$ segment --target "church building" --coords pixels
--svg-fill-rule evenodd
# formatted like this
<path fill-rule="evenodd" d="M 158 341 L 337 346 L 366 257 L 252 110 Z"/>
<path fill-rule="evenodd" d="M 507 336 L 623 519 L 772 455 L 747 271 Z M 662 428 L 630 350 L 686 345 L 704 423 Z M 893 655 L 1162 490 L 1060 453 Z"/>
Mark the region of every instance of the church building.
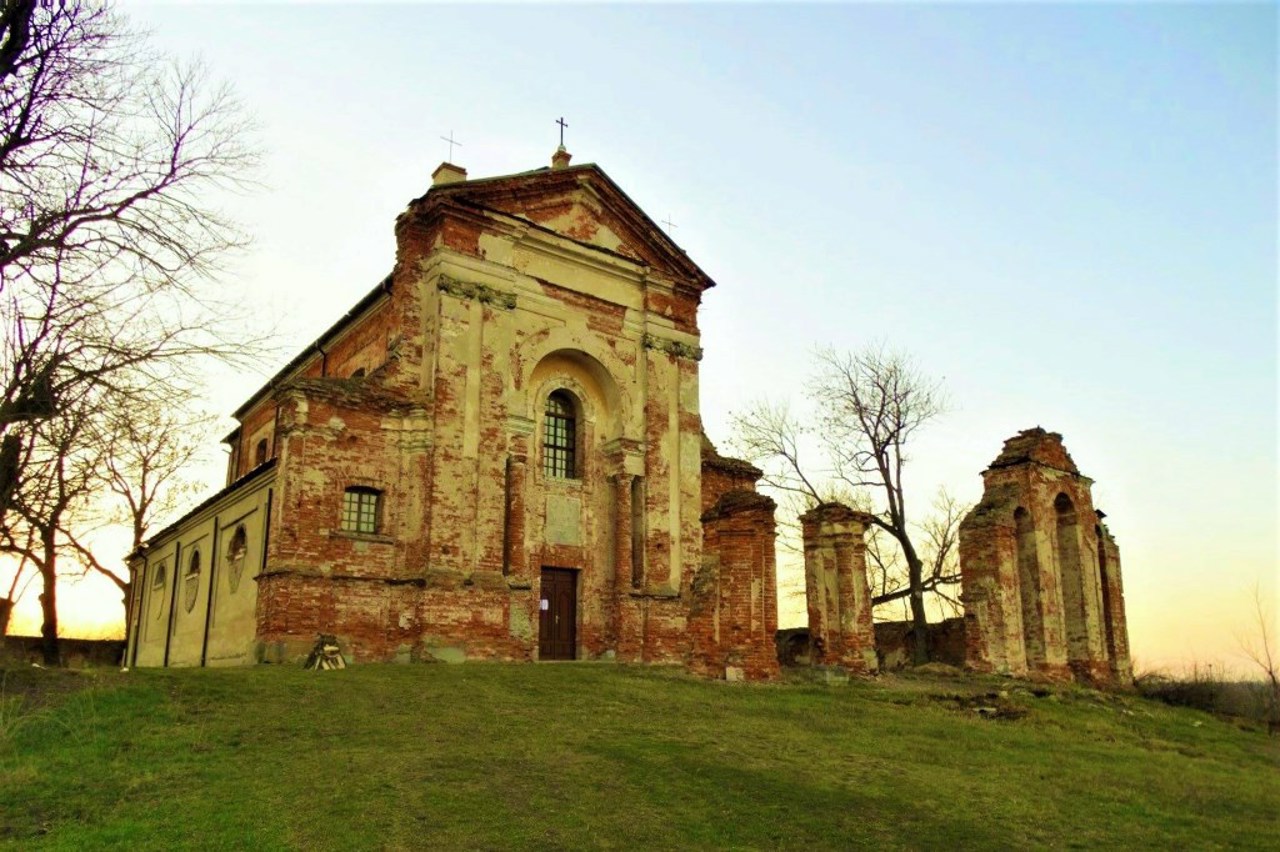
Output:
<path fill-rule="evenodd" d="M 699 411 L 699 304 L 713 282 L 598 166 L 573 164 L 562 146 L 545 169 L 468 181 L 465 170 L 445 162 L 435 171 L 431 188 L 396 219 L 397 252 L 392 273 L 235 411 L 226 487 L 132 553 L 127 662 L 141 667 L 300 662 L 322 634 L 335 636 L 348 661 L 581 660 L 676 663 L 715 678 L 763 678 L 777 673 L 774 502 L 754 491 L 759 469 L 719 455 L 703 433 Z"/>

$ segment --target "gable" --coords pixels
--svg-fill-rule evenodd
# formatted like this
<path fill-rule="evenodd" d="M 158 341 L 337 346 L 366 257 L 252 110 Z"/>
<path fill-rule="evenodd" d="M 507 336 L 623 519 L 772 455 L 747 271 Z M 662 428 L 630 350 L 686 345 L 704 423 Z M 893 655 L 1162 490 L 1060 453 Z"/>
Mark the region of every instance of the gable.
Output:
<path fill-rule="evenodd" d="M 515 217 L 579 243 L 622 256 L 645 265 L 667 277 L 701 291 L 715 284 L 598 166 L 587 164 L 556 169 L 544 169 L 516 175 L 467 181 L 435 186 L 415 204 L 421 214 L 446 201 Z"/>

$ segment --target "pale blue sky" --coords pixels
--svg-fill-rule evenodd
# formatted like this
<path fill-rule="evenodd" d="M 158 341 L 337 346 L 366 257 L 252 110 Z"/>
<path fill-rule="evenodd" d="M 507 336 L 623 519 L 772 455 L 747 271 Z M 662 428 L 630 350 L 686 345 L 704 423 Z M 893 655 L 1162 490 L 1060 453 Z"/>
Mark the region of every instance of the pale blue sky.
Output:
<path fill-rule="evenodd" d="M 724 444 L 728 413 L 755 396 L 795 391 L 816 342 L 850 348 L 880 337 L 915 354 L 923 369 L 946 377 L 955 408 L 920 447 L 910 479 L 921 511 L 938 483 L 976 500 L 980 472 L 1015 431 L 1037 424 L 1063 433 L 1122 546 L 1134 652 L 1141 666 L 1183 656 L 1231 663 L 1252 584 L 1261 579 L 1274 602 L 1276 563 L 1277 18 L 1274 5 L 916 5 L 488 6 L 366 5 L 178 6 L 126 6 L 167 51 L 202 54 L 215 76 L 227 79 L 261 123 L 268 189 L 234 208 L 256 234 L 256 248 L 235 267 L 268 312 L 281 314 L 289 351 L 307 343 L 391 269 L 395 214 L 427 188 L 451 130 L 462 143 L 453 160 L 479 177 L 546 165 L 563 114 L 574 162 L 598 162 L 653 218 L 675 220 L 674 237 L 719 284 L 703 302 L 703 415 L 712 438 Z M 230 411 L 257 386 L 248 375 L 213 394 L 219 410 Z"/>

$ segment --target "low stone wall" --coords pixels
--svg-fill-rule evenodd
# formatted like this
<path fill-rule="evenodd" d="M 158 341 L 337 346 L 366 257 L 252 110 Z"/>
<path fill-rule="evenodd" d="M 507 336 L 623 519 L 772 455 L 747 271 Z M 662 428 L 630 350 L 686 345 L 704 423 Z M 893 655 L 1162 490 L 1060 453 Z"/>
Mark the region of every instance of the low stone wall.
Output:
<path fill-rule="evenodd" d="M 875 624 L 875 642 L 881 670 L 901 669 L 909 665 L 911 658 L 911 644 L 914 640 L 911 621 L 881 622 Z M 953 618 L 928 624 L 928 645 L 930 660 L 962 668 L 965 662 L 965 635 L 963 618 Z"/>
<path fill-rule="evenodd" d="M 877 657 L 880 671 L 900 669 L 908 665 L 911 658 L 910 642 L 912 635 L 910 622 L 881 622 L 874 625 Z M 965 645 L 964 622 L 962 618 L 953 618 L 928 625 L 928 641 L 931 661 L 963 668 L 965 660 Z M 810 642 L 810 633 L 807 627 L 782 629 L 776 632 L 775 641 L 779 661 L 783 667 L 814 665 Z"/>
<path fill-rule="evenodd" d="M 69 668 L 116 667 L 121 664 L 125 646 L 124 640 L 92 640 L 63 638 L 58 641 L 62 665 Z M 2 636 L 0 640 L 0 668 L 43 664 L 42 641 L 41 637 L 21 636 Z"/>

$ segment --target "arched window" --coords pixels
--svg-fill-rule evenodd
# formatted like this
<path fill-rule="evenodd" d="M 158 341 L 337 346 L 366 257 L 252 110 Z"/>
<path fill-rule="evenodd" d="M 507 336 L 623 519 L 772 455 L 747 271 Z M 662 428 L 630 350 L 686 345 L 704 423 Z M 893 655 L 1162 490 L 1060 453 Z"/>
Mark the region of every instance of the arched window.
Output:
<path fill-rule="evenodd" d="M 167 567 L 165 563 L 160 563 L 155 570 L 152 581 L 151 606 L 154 619 L 159 620 L 165 611 L 165 599 L 164 590 L 167 579 Z M 150 628 L 147 635 L 150 636 Z"/>
<path fill-rule="evenodd" d="M 567 391 L 557 390 L 548 396 L 545 417 L 544 444 L 544 471 L 547 476 L 561 478 L 577 478 L 576 444 L 577 440 L 575 408 L 573 398 Z"/>
<path fill-rule="evenodd" d="M 229 542 L 226 557 L 228 562 L 243 560 L 247 550 L 247 534 L 244 525 L 240 524 L 236 528 Z"/>
<path fill-rule="evenodd" d="M 381 491 L 365 486 L 351 486 L 344 493 L 341 527 L 344 531 L 368 534 L 375 534 L 379 532 L 381 509 Z"/>
<path fill-rule="evenodd" d="M 265 437 L 257 442 L 255 453 L 255 467 L 264 464 L 268 458 L 268 442 Z"/>
<path fill-rule="evenodd" d="M 1071 499 L 1064 493 L 1060 493 L 1055 500 L 1054 505 L 1057 518 L 1057 554 L 1069 661 L 1087 659 L 1089 655 L 1089 630 L 1087 614 L 1091 597 L 1088 593 L 1082 561 L 1076 509 Z"/>
<path fill-rule="evenodd" d="M 188 570 L 184 582 L 184 603 L 187 613 L 192 611 L 198 597 L 201 566 L 200 551 L 194 550 L 191 555 Z"/>
<path fill-rule="evenodd" d="M 225 558 L 229 590 L 233 593 L 237 590 L 246 559 L 247 549 L 247 533 L 244 525 L 240 524 L 236 528 L 228 545 Z"/>
<path fill-rule="evenodd" d="M 1025 508 L 1019 507 L 1014 514 L 1016 537 L 1016 556 L 1019 581 L 1018 585 L 1023 627 L 1023 638 L 1027 665 L 1033 669 L 1044 664 L 1046 656 L 1041 576 L 1036 530 L 1031 515 Z"/>

